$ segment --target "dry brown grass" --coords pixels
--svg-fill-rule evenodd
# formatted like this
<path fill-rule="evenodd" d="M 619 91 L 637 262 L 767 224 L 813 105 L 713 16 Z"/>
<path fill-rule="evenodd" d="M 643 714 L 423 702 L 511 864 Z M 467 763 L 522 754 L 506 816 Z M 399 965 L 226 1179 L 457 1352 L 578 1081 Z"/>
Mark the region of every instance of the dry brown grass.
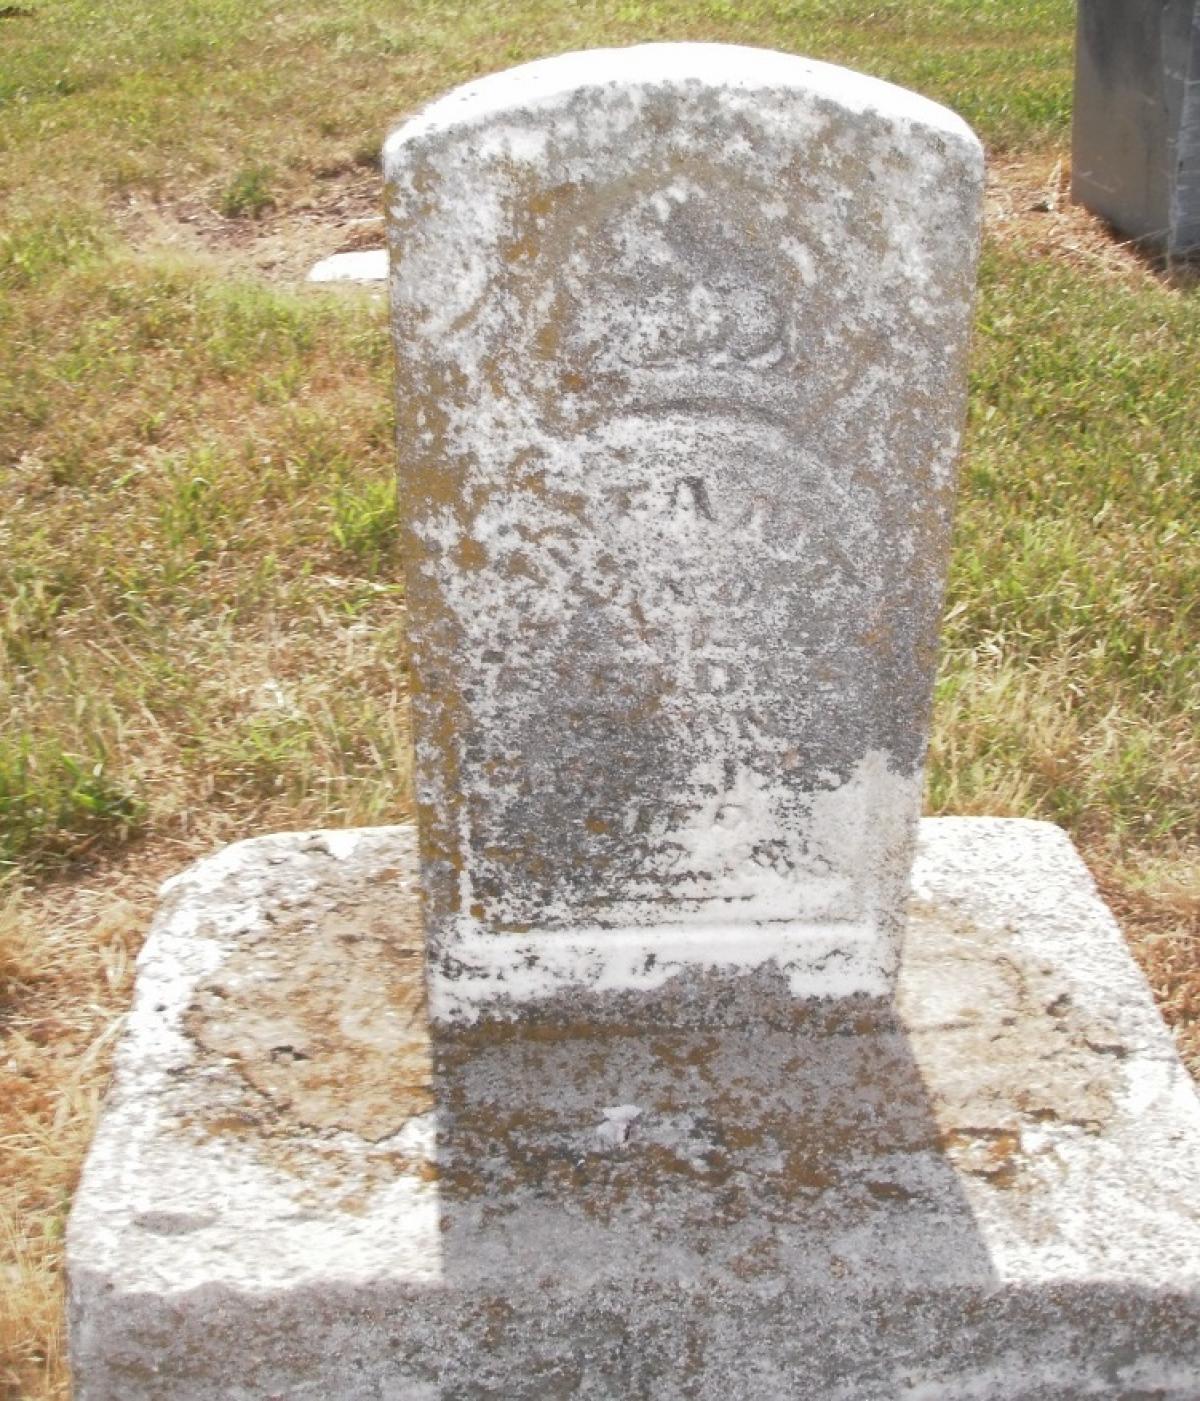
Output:
<path fill-rule="evenodd" d="M 1193 1075 L 1200 1080 L 1200 859 L 1193 848 L 1177 855 L 1165 854 L 1157 860 L 1144 860 L 1134 865 L 1106 859 L 1099 853 L 1089 863 L 1108 903 L 1119 920 Z"/>
<path fill-rule="evenodd" d="M 232 270 L 269 280 L 295 284 L 301 282 L 312 264 L 329 254 L 384 245 L 383 217 L 380 207 L 380 181 L 377 172 L 354 167 L 347 169 L 333 168 L 287 207 L 270 210 L 258 219 L 227 217 L 198 195 L 170 202 L 131 195 L 120 210 L 120 225 L 131 246 L 152 257 L 169 250 L 204 262 L 212 260 L 225 276 Z"/>
<path fill-rule="evenodd" d="M 0 1052 L 0 1236 L 5 1261 L 0 1283 L 0 1395 L 12 1399 L 67 1395 L 61 1319 L 63 1230 L 71 1195 L 92 1130 L 112 1048 L 131 994 L 133 958 L 142 938 L 159 872 L 131 852 L 120 862 L 27 895 L 9 888 L 0 917 L 0 993 L 2 1045 Z M 156 855 L 163 872 L 179 858 L 166 848 Z"/>
<path fill-rule="evenodd" d="M 1032 257 L 1050 257 L 1073 267 L 1090 278 L 1101 278 L 1143 288 L 1173 285 L 1189 290 L 1196 283 L 1197 267 L 1184 262 L 1166 270 L 1160 256 L 1123 237 L 1105 221 L 1071 200 L 1069 156 L 1058 147 L 1027 152 L 1006 152 L 989 161 L 984 213 L 992 237 L 1019 245 Z"/>

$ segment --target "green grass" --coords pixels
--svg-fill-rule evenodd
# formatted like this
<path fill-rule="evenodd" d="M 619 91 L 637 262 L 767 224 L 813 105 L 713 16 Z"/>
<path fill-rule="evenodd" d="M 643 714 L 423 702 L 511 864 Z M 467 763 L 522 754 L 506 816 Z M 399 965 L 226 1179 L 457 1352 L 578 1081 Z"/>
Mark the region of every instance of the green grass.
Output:
<path fill-rule="evenodd" d="M 939 699 L 940 735 L 930 784 L 934 805 L 951 810 L 993 810 L 1012 794 L 1011 808 L 1065 822 L 1078 834 L 1122 854 L 1131 844 L 1194 843 L 1200 838 L 1200 672 L 1196 655 L 1200 629 L 1200 416 L 1190 387 L 1200 371 L 1200 326 L 1195 299 L 1152 282 L 1114 284 L 1018 248 L 990 248 L 983 263 L 972 401 Z"/>
<path fill-rule="evenodd" d="M 116 10 L 75 0 L 44 0 L 33 15 L 0 23 L 1 186 L 10 212 L 0 236 L 0 460 L 6 464 L 0 692 L 16 721 L 0 744 L 10 788 L 2 860 L 37 866 L 60 860 L 107 822 L 115 839 L 158 831 L 198 800 L 238 823 L 398 811 L 391 774 L 368 767 L 379 746 L 354 744 L 335 717 L 349 705 L 377 732 L 403 689 L 386 340 L 380 307 L 249 282 L 236 268 L 139 254 L 129 247 L 121 212 L 128 198 L 205 206 L 237 224 L 286 213 L 337 172 L 370 169 L 389 123 L 434 92 L 479 72 L 566 47 L 683 36 L 775 45 L 854 64 L 952 103 L 977 125 L 993 151 L 1054 148 L 1068 130 L 1073 9 L 1068 0 L 756 0 L 647 0 L 575 5 L 499 0 L 459 5 L 348 0 L 337 6 L 147 2 Z M 1123 851 L 1130 841 L 1195 840 L 1195 408 L 1196 333 L 1192 299 L 1146 279 L 1113 283 L 1010 243 L 985 254 L 962 509 L 930 790 L 935 808 L 1003 806 L 1059 818 Z M 342 629 L 395 649 L 366 671 L 366 689 L 287 716 L 263 719 L 236 670 L 249 664 L 269 680 L 312 659 L 301 690 L 333 692 L 318 669 Z M 87 819 L 62 761 L 100 765 L 106 795 Z"/>
<path fill-rule="evenodd" d="M 221 213 L 230 218 L 257 218 L 275 206 L 275 198 L 271 191 L 272 173 L 269 167 L 255 166 L 239 171 L 221 194 L 218 204 Z"/>
<path fill-rule="evenodd" d="M 361 163 L 396 117 L 447 85 L 511 63 L 570 48 L 653 39 L 723 39 L 785 48 L 856 66 L 923 91 L 960 109 L 990 143 L 1017 144 L 1061 136 L 1068 123 L 1071 79 L 1070 0 L 923 0 L 765 0 L 742 4 L 718 0 L 564 4 L 538 0 L 464 0 L 460 4 L 348 0 L 331 7 L 244 0 L 97 6 L 92 0 L 41 0 L 32 16 L 0 22 L 0 196 L 36 200 L 52 192 L 73 204 L 138 192 L 168 199 L 196 189 L 238 207 L 297 194 L 314 170 Z"/>
<path fill-rule="evenodd" d="M 1072 7 L 1066 0 L 786 0 L 556 4 L 529 2 L 298 5 L 144 3 L 115 10 L 75 0 L 44 0 L 33 15 L 0 24 L 7 222 L 0 236 L 0 453 L 7 469 L 2 553 L 4 692 L 16 721 L 0 750 L 14 790 L 3 860 L 40 864 L 76 849 L 82 816 L 62 763 L 30 756 L 60 754 L 101 766 L 107 793 L 90 820 L 120 838 L 156 830 L 198 793 L 239 821 L 278 820 L 284 789 L 306 819 L 397 810 L 390 774 L 363 769 L 328 707 L 267 723 L 237 692 L 235 669 L 253 655 L 266 675 L 323 656 L 330 631 L 376 629 L 396 648 L 355 698 L 377 729 L 403 687 L 386 346 L 380 308 L 249 282 L 234 269 L 139 254 L 128 247 L 121 212 L 129 197 L 204 205 L 237 224 L 286 211 L 338 171 L 370 169 L 389 123 L 432 93 L 479 72 L 565 47 L 683 36 L 769 44 L 851 63 L 951 102 L 975 122 L 994 152 L 1061 145 L 1069 119 Z M 1143 278 L 1113 283 L 1010 242 L 985 254 L 968 450 L 930 792 L 935 808 L 1006 806 L 1054 816 L 1113 844 L 1195 838 L 1195 411 L 1189 389 L 1198 365 L 1193 299 Z"/>
<path fill-rule="evenodd" d="M 89 835 L 106 821 L 115 840 L 169 826 L 196 805 L 229 803 L 251 823 L 264 803 L 275 821 L 342 820 L 404 810 L 388 770 L 408 771 L 393 711 L 403 697 L 401 617 L 397 605 L 389 352 L 379 314 L 133 257 L 117 251 L 107 258 L 81 257 L 7 300 L 3 320 L 10 363 L 0 394 L 0 447 L 6 466 L 0 548 L 0 698 L 15 721 L 0 738 L 0 769 L 9 796 L 0 808 L 0 861 L 53 865 L 76 848 L 84 815 Z M 130 802 L 105 799 L 86 809 L 86 794 L 53 756 L 102 760 L 105 784 Z M 284 723 L 270 687 L 287 685 L 297 693 Z M 364 673 L 376 679 L 373 701 L 355 687 Z"/>

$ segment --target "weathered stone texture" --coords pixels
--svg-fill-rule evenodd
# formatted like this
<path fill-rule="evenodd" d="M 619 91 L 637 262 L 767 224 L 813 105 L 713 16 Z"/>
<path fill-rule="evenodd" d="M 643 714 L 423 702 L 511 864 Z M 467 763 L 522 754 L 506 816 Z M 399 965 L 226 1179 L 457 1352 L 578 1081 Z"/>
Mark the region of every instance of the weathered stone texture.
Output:
<path fill-rule="evenodd" d="M 71 1353 L 77 1401 L 441 1401 L 616 1397 L 658 1401 L 1193 1401 L 1200 1392 L 1200 1103 L 1120 934 L 1063 833 L 1043 823 L 940 818 L 922 823 L 897 1013 L 881 1003 L 794 1004 L 791 1026 L 653 1031 L 495 1023 L 431 1034 L 421 1014 L 416 838 L 411 828 L 272 837 L 233 846 L 172 882 L 140 963 L 137 999 L 117 1057 L 116 1079 L 68 1229 Z"/>
<path fill-rule="evenodd" d="M 385 147 L 420 810 L 434 1017 L 469 1019 L 563 990 L 648 991 L 685 966 L 751 970 L 774 960 L 796 994 L 889 991 L 919 796 L 960 423 L 981 187 L 980 146 L 958 117 L 913 94 L 843 70 L 771 52 L 714 45 L 659 45 L 565 56 L 514 70 L 452 93 L 394 134 Z"/>

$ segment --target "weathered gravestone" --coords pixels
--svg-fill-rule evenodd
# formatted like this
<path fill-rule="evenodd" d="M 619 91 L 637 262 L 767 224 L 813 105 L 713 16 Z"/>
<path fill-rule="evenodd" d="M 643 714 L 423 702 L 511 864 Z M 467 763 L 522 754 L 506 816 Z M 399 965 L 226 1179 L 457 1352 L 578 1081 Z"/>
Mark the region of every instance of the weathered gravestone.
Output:
<path fill-rule="evenodd" d="M 387 147 L 423 830 L 400 828 L 274 836 L 230 847 L 170 882 L 140 963 L 137 999 L 69 1227 L 71 1355 L 79 1401 L 245 1398 L 796 1398 L 800 1401 L 1074 1401 L 1081 1396 L 1192 1401 L 1200 1391 L 1200 1104 L 1121 937 L 1064 834 L 1046 824 L 978 819 L 923 822 L 908 894 L 980 196 L 978 147 L 954 116 L 887 85 L 777 54 L 689 45 L 567 56 L 464 88 L 403 128 Z M 421 970 L 426 938 L 433 1020 L 425 1018 Z"/>
<path fill-rule="evenodd" d="M 1109 220 L 1119 231 L 1172 257 L 1189 255 L 1200 249 L 1200 3 L 1196 0 L 1079 0 L 1072 152 L 1072 198 Z"/>
<path fill-rule="evenodd" d="M 564 995 L 560 1015 L 579 1018 L 587 988 L 629 1015 L 630 995 L 671 984 L 667 1015 L 680 1015 L 703 969 L 771 970 L 793 995 L 887 994 L 892 986 L 919 803 L 973 296 L 982 156 L 960 118 L 918 96 L 786 55 L 718 46 L 668 45 L 570 56 L 512 71 L 444 100 L 397 133 L 386 147 L 416 746 L 433 1016 L 466 1019 Z"/>

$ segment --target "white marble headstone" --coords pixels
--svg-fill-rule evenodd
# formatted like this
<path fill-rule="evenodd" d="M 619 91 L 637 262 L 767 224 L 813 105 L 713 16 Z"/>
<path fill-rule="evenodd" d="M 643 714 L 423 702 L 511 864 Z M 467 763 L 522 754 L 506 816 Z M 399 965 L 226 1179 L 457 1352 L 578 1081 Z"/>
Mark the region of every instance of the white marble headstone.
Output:
<path fill-rule="evenodd" d="M 521 67 L 454 91 L 395 132 L 385 147 L 419 801 L 432 1015 L 442 1021 L 518 1015 L 530 1000 L 635 997 L 711 974 L 782 977 L 795 997 L 890 992 L 919 804 L 964 394 L 982 182 L 980 144 L 958 116 L 912 93 L 839 68 L 759 49 L 681 43 L 575 53 Z"/>

